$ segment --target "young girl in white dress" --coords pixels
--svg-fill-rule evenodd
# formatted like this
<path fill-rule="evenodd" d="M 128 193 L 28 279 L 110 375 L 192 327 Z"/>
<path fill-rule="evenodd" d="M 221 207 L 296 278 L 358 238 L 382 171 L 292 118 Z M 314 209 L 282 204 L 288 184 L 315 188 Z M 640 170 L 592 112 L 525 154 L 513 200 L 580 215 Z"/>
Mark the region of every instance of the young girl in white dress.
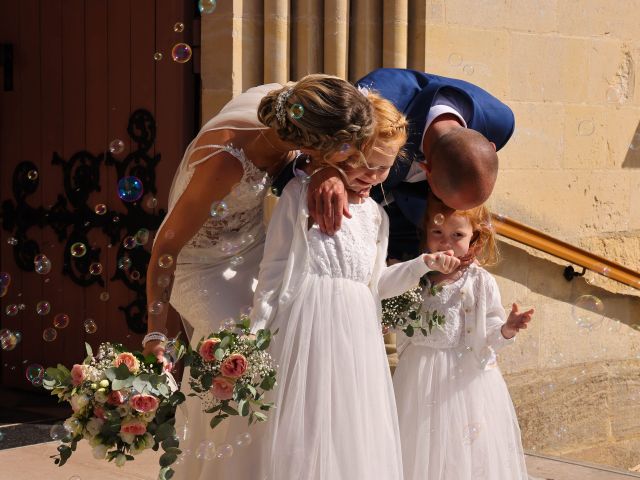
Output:
<path fill-rule="evenodd" d="M 399 363 L 393 379 L 400 427 L 405 480 L 527 480 L 527 476 L 518 423 L 510 395 L 495 360 L 495 351 L 512 342 L 519 329 L 526 328 L 534 311 L 519 312 L 515 303 L 506 321 L 496 280 L 479 265 L 493 262 L 498 256 L 489 211 L 483 205 L 467 211 L 452 211 L 431 197 L 425 221 L 426 250 L 463 260 L 451 274 L 431 273 L 424 291 L 424 310 L 441 312 L 446 318 L 443 328 L 434 327 L 428 336 L 416 335 L 410 338 L 398 333 Z"/>
<path fill-rule="evenodd" d="M 386 179 L 398 151 L 406 139 L 406 121 L 390 102 L 370 93 L 376 114 L 378 136 L 372 152 L 366 157 L 339 163 L 349 195 L 352 218 L 343 220 L 341 229 L 333 236 L 322 234 L 317 224 L 309 221 L 306 198 L 307 184 L 305 178 L 294 178 L 284 190 L 269 225 L 252 314 L 253 328 L 280 329 L 272 341 L 271 352 L 279 366 L 275 399 L 276 407 L 268 421 L 263 454 L 264 467 L 258 479 L 281 480 L 400 480 L 403 476 L 395 400 L 380 325 L 380 298 L 395 296 L 413 287 L 428 270 L 424 256 L 387 268 L 385 264 L 388 235 L 388 219 L 383 209 L 368 197 L 371 187 Z M 333 164 L 332 159 L 313 157 L 312 172 L 318 164 Z"/>

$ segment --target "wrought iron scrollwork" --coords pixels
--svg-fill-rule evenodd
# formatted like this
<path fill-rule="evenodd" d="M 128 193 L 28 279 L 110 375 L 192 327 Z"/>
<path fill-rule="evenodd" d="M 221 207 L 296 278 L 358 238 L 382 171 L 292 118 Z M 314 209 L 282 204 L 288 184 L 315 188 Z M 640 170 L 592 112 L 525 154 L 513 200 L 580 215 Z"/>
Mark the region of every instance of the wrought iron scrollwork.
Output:
<path fill-rule="evenodd" d="M 142 334 L 146 329 L 145 317 L 146 313 L 145 274 L 150 257 L 149 252 L 139 247 L 129 250 L 124 249 L 121 241 L 124 236 L 133 235 L 140 229 L 157 230 L 166 212 L 162 209 L 157 212 L 150 212 L 143 209 L 142 200 L 157 193 L 155 169 L 162 158 L 160 154 L 151 155 L 151 149 L 156 139 L 156 123 L 151 113 L 140 108 L 130 115 L 127 131 L 135 147 L 123 160 L 118 160 L 109 150 L 95 155 L 85 150 L 75 153 L 67 161 L 54 151 L 51 164 L 62 167 L 63 179 L 63 193 L 59 194 L 55 203 L 47 207 L 33 207 L 27 202 L 38 191 L 40 179 L 36 164 L 26 160 L 16 166 L 12 180 L 13 200 L 5 199 L 0 208 L 3 229 L 16 239 L 13 246 L 14 258 L 18 267 L 24 271 L 34 271 L 34 257 L 42 251 L 37 241 L 27 235 L 34 225 L 41 228 L 50 227 L 55 232 L 59 242 L 65 242 L 62 272 L 78 285 L 85 287 L 95 284 L 104 285 L 103 275 L 92 275 L 90 269 L 91 263 L 101 263 L 101 248 L 90 246 L 89 239 L 91 231 L 99 230 L 109 238 L 109 246 L 118 245 L 118 258 L 128 257 L 132 265 L 128 268 L 115 268 L 115 272 L 104 272 L 113 281 L 120 281 L 136 293 L 136 297 L 127 305 L 117 307 L 123 313 L 130 330 Z M 130 203 L 122 202 L 125 211 L 109 210 L 100 216 L 88 202 L 92 192 L 100 192 L 100 170 L 103 165 L 116 168 L 117 178 L 134 175 L 142 181 L 145 196 L 136 202 Z M 71 255 L 71 246 L 77 241 L 87 246 L 87 253 L 79 258 Z M 136 270 L 140 275 L 131 275 Z"/>

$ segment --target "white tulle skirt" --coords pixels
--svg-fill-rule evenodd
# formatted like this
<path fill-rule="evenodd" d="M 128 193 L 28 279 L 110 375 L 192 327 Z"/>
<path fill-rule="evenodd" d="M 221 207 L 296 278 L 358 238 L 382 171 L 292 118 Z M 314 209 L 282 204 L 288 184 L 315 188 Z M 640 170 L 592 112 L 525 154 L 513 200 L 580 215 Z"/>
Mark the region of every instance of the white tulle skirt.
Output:
<path fill-rule="evenodd" d="M 271 344 L 279 365 L 279 384 L 275 393 L 277 407 L 267 425 L 262 476 L 253 478 L 276 480 L 402 480 L 401 454 L 394 394 L 375 304 L 371 292 L 364 283 L 310 274 L 305 279 L 296 298 L 286 311 L 279 311 L 272 327 L 281 329 Z"/>
<path fill-rule="evenodd" d="M 460 349 L 438 349 L 423 345 L 410 344 L 402 354 L 393 379 L 400 427 L 405 480 L 528 480 L 519 428 L 514 408 L 505 383 L 497 366 L 488 370 L 481 370 L 474 356 Z"/>

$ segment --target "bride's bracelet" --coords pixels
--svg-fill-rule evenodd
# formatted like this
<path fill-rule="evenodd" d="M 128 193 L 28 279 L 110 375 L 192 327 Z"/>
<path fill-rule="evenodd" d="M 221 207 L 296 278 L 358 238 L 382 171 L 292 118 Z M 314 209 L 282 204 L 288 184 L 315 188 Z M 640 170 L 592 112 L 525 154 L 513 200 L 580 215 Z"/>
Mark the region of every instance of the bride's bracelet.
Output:
<path fill-rule="evenodd" d="M 148 332 L 150 333 L 146 334 L 142 341 L 142 343 L 143 349 L 149 341 L 160 341 L 164 343 L 166 343 L 168 339 L 167 339 L 166 335 L 160 332 Z"/>

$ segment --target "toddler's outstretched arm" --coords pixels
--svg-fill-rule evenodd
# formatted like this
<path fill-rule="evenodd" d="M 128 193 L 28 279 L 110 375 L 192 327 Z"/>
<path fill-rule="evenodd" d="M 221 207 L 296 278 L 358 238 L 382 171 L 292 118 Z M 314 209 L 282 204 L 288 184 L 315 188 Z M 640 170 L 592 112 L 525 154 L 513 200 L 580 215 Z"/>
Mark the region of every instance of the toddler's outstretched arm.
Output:
<path fill-rule="evenodd" d="M 533 316 L 534 310 L 533 308 L 526 311 L 520 312 L 517 304 L 513 302 L 511 311 L 506 321 L 501 328 L 502 335 L 507 339 L 511 339 L 518 333 L 520 329 L 526 329 Z"/>

